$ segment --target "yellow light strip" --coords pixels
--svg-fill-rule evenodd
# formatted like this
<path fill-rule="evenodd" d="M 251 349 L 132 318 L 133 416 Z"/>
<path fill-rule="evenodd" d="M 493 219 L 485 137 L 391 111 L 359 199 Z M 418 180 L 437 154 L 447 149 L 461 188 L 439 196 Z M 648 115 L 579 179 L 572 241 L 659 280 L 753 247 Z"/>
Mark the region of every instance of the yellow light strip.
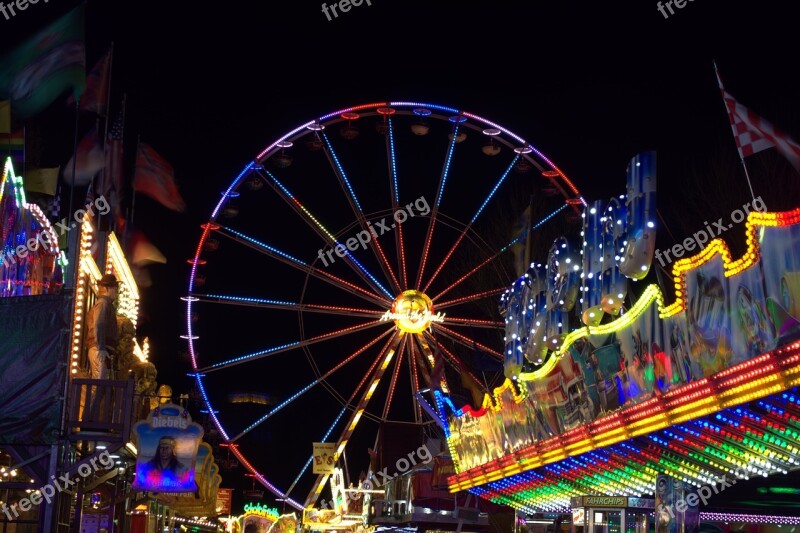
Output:
<path fill-rule="evenodd" d="M 124 316 L 132 321 L 135 327 L 137 323 L 139 302 L 140 297 L 136 283 L 128 264 L 121 246 L 114 232 L 108 234 L 107 244 L 106 265 L 106 273 L 114 273 L 120 282 L 120 287 L 118 295 L 118 314 Z"/>
<path fill-rule="evenodd" d="M 673 425 L 712 414 L 722 409 L 738 405 L 774 394 L 790 387 L 789 383 L 793 380 L 785 376 L 800 370 L 799 365 L 783 370 L 775 366 L 772 374 L 748 382 L 704 399 L 681 405 L 647 420 L 647 424 L 634 430 L 624 426 L 595 436 L 578 443 L 552 449 L 533 458 L 523 460 L 511 465 L 495 466 L 490 463 L 473 468 L 476 472 L 476 476 L 453 484 L 448 487 L 450 492 L 456 492 L 482 485 L 499 472 L 503 478 L 562 460 L 568 457 L 573 457 L 591 450 L 609 446 L 637 436 L 645 435 Z M 729 397 L 723 399 L 723 394 Z M 574 446 L 578 448 L 570 450 Z"/>
<path fill-rule="evenodd" d="M 334 460 L 338 460 L 344 450 L 374 391 L 378 385 L 391 361 L 399 345 L 405 334 L 403 331 L 398 331 L 390 342 L 384 349 L 387 353 L 383 357 L 382 365 L 377 369 L 372 382 L 369 388 L 359 402 L 354 413 L 345 430 L 339 438 L 335 453 Z M 317 479 L 306 501 L 306 507 L 310 507 L 317 499 L 322 491 L 327 480 L 331 474 L 320 474 Z"/>
<path fill-rule="evenodd" d="M 760 244 L 757 238 L 758 227 L 778 227 L 800 223 L 800 208 L 791 211 L 779 213 L 769 213 L 753 212 L 749 213 L 746 225 L 748 251 L 740 258 L 733 262 L 727 244 L 721 239 L 715 239 L 695 256 L 678 260 L 673 266 L 673 273 L 676 289 L 676 301 L 667 307 L 664 302 L 664 295 L 656 284 L 649 285 L 629 311 L 610 323 L 595 327 L 587 326 L 576 329 L 566 335 L 560 347 L 552 353 L 543 366 L 532 372 L 519 374 L 518 381 L 535 381 L 546 377 L 557 365 L 561 356 L 567 353 L 572 344 L 581 339 L 591 335 L 603 335 L 616 332 L 630 325 L 644 313 L 652 303 L 656 302 L 660 318 L 668 318 L 685 310 L 685 303 L 682 295 L 686 292 L 685 285 L 686 273 L 710 261 L 718 254 L 722 257 L 726 278 L 735 275 L 755 264 L 760 257 Z M 497 391 L 492 395 L 487 394 L 491 403 L 492 396 L 497 396 Z M 506 387 L 511 380 L 507 380 L 500 388 Z M 496 404 L 492 407 L 497 410 Z"/>
<path fill-rule="evenodd" d="M 80 360 L 81 342 L 81 331 L 85 305 L 91 279 L 95 284 L 100 277 L 100 272 L 91 255 L 91 247 L 93 240 L 94 229 L 85 217 L 79 231 L 78 269 L 76 279 L 76 292 L 74 306 L 70 371 L 72 375 L 77 374 Z"/>

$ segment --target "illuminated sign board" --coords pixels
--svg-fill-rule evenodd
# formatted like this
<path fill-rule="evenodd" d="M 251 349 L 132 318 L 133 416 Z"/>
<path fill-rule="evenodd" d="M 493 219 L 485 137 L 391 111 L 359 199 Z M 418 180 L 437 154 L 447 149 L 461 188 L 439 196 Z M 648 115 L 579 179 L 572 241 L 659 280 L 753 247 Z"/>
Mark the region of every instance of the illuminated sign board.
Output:
<path fill-rule="evenodd" d="M 444 321 L 445 313 L 434 313 L 433 308 L 433 304 L 429 297 L 423 293 L 415 290 L 409 290 L 404 292 L 395 299 L 391 310 L 383 314 L 379 320 L 384 321 L 393 320 L 398 328 L 402 331 L 408 333 L 420 333 L 429 328 L 430 324 L 434 322 L 440 323 Z"/>

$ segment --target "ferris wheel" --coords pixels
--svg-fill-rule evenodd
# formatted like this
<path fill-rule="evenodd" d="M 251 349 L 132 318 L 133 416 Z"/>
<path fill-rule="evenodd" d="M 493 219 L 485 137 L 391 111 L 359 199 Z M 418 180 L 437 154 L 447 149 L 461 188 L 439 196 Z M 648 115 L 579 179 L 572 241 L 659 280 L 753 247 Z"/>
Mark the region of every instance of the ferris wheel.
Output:
<path fill-rule="evenodd" d="M 584 203 L 576 187 L 555 164 L 522 137 L 472 113 L 444 106 L 414 102 L 379 102 L 343 109 L 304 123 L 273 142 L 247 164 L 224 191 L 203 228 L 191 265 L 186 302 L 186 334 L 195 382 L 221 439 L 263 486 L 297 510 L 315 504 L 328 477 L 312 475 L 311 442 L 335 443 L 336 458 L 346 458 L 347 443 L 371 440 L 383 423 L 393 422 L 425 427 L 433 422 L 425 413 L 425 390 L 437 388 L 452 394 L 490 390 L 503 379 L 503 319 L 498 309 L 499 296 L 515 278 L 507 258 L 526 233 L 513 236 L 502 219 L 505 204 L 528 202 L 528 198 L 510 198 L 504 190 L 520 180 L 542 193 L 544 210 L 525 224 L 528 231 L 543 224 L 558 224 Z"/>

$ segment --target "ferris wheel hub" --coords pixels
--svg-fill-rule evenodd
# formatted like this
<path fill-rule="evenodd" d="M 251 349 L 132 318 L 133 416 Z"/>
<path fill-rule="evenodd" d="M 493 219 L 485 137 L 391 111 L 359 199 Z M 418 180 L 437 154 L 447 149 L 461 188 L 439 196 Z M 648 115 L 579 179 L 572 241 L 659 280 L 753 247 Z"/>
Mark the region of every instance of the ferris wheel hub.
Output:
<path fill-rule="evenodd" d="M 386 312 L 381 319 L 383 321 L 393 320 L 398 329 L 407 333 L 420 333 L 429 328 L 432 322 L 443 322 L 445 315 L 442 313 L 434 313 L 433 303 L 429 297 L 421 291 L 413 290 L 408 290 L 401 293 L 394 301 L 391 310 Z"/>

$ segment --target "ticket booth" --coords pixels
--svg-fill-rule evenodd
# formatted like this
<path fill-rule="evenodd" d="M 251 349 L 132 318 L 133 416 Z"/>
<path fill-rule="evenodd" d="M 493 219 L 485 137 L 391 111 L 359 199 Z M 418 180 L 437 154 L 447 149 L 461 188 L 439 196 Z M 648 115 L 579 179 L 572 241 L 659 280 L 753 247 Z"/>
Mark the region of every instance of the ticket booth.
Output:
<path fill-rule="evenodd" d="M 654 524 L 653 514 L 655 501 L 652 499 L 629 497 L 592 496 L 580 496 L 571 498 L 571 504 L 573 517 L 571 533 L 649 533 Z"/>

